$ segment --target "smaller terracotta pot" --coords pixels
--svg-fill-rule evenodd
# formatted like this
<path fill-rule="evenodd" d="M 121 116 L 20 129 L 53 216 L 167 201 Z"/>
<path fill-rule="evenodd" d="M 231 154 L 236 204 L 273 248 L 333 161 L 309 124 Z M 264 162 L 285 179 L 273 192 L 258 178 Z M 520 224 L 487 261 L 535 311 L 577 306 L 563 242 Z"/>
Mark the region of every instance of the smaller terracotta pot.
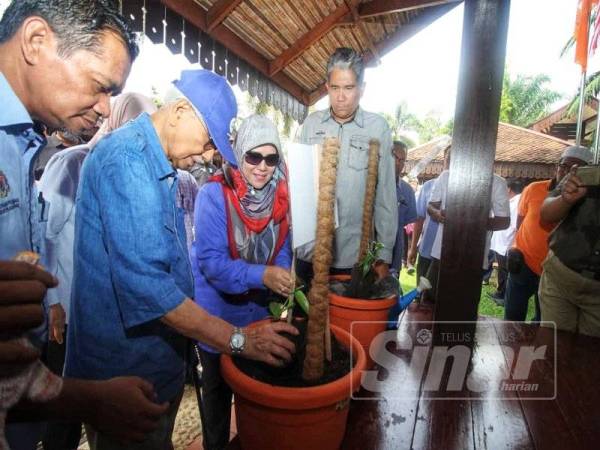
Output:
<path fill-rule="evenodd" d="M 241 447 L 245 450 L 305 450 L 309 449 L 330 450 L 339 449 L 345 433 L 351 393 L 359 389 L 362 371 L 366 368 L 366 357 L 363 349 L 359 342 L 345 331 L 332 324 L 331 330 L 342 346 L 352 349 L 352 354 L 355 364 L 351 372 L 343 377 L 324 385 L 309 387 L 283 387 L 267 384 L 249 377 L 239 370 L 228 355 L 221 355 L 221 373 L 235 395 L 235 407 L 237 426 Z"/>
<path fill-rule="evenodd" d="M 367 359 L 367 368 L 371 368 L 375 363 L 370 356 L 369 351 L 371 343 L 376 336 L 387 329 L 387 323 L 390 310 L 397 302 L 396 294 L 380 300 L 351 298 L 339 295 L 329 291 L 330 313 L 330 323 L 339 327 L 352 334 L 361 344 L 365 352 Z M 329 277 L 332 279 L 343 281 L 349 280 L 351 276 L 345 275 L 338 275 Z M 363 322 L 373 322 L 371 323 L 361 323 Z"/>

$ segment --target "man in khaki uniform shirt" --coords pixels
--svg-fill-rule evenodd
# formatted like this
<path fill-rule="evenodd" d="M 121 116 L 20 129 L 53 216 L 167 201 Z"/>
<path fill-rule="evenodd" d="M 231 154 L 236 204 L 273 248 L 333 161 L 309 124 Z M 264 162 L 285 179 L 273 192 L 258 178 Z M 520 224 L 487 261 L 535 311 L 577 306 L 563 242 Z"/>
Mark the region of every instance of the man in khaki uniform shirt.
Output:
<path fill-rule="evenodd" d="M 350 48 L 338 48 L 330 57 L 327 67 L 327 87 L 330 103 L 330 108 L 312 113 L 305 121 L 299 135 L 299 142 L 307 144 L 321 144 L 326 137 L 337 137 L 341 144 L 338 162 L 336 197 L 338 210 L 339 226 L 336 231 L 334 260 L 332 266 L 332 273 L 348 273 L 357 260 L 361 233 L 363 207 L 367 175 L 369 140 L 376 139 L 380 142 L 378 179 L 374 211 L 375 240 L 382 242 L 385 246 L 380 252 L 376 269 L 380 276 L 387 275 L 396 236 L 398 218 L 394 166 L 394 160 L 391 152 L 392 140 L 390 129 L 384 118 L 377 114 L 365 111 L 358 105 L 364 89 L 364 66 L 361 56 Z M 309 262 L 312 257 L 312 246 L 304 246 L 298 250 L 298 275 L 306 280 L 312 277 L 312 268 Z"/>

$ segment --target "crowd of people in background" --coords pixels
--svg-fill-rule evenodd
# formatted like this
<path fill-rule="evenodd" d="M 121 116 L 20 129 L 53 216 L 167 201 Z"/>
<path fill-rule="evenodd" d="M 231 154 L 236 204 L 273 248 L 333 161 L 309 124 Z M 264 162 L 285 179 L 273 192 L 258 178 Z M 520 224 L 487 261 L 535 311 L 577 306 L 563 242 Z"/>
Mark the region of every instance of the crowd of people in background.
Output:
<path fill-rule="evenodd" d="M 529 318 L 532 322 L 589 335 L 600 336 L 600 242 L 600 221 L 596 207 L 598 200 L 598 186 L 586 186 L 577 175 L 577 168 L 590 164 L 593 158 L 591 150 L 580 146 L 569 146 L 564 150 L 556 167 L 556 175 L 553 179 L 533 182 L 524 187 L 522 180 L 514 179 L 505 180 L 494 174 L 493 178 L 490 217 L 488 221 L 488 234 L 482 276 L 483 284 L 488 278 L 494 261 L 497 275 L 496 290 L 488 296 L 499 306 L 504 307 L 504 319 L 511 321 L 526 321 L 530 301 L 534 306 L 534 314 Z M 417 263 L 417 284 L 422 276 L 432 285 L 420 295 L 424 301 L 435 302 L 437 278 L 439 271 L 443 226 L 445 222 L 444 201 L 448 183 L 450 151 L 450 146 L 444 152 L 444 170 L 439 177 L 427 181 L 420 187 L 417 198 L 417 217 L 407 257 L 408 264 Z"/>
<path fill-rule="evenodd" d="M 231 391 L 219 374 L 219 355 L 226 352 L 280 367 L 294 355 L 294 344 L 279 333 L 297 334 L 297 330 L 285 322 L 269 322 L 249 330 L 248 325 L 267 316 L 267 297 L 272 293 L 286 298 L 294 289 L 286 163 L 277 128 L 265 115 L 245 117 L 235 134 L 229 129 L 238 112 L 232 88 L 222 76 L 206 70 L 185 70 L 167 93 L 162 108 L 140 94 L 120 93 L 138 52 L 137 40 L 111 0 L 12 1 L 0 22 L 0 153 L 0 301 L 0 448 L 35 449 L 40 439 L 45 449 L 77 449 L 83 422 L 91 449 L 170 449 L 175 417 L 181 400 L 190 341 L 196 349 L 203 372 L 203 432 L 205 449 L 223 449 L 229 440 Z M 593 159 L 590 150 L 572 145 L 561 155 L 555 179 L 528 184 L 493 174 L 481 276 L 496 262 L 499 283 L 491 298 L 505 308 L 505 320 L 525 321 L 530 296 L 536 298 L 534 322 L 553 321 L 558 328 L 600 337 L 600 195 L 598 186 L 584 186 L 576 171 Z M 372 238 L 384 245 L 374 266 L 379 278 L 416 266 L 417 284 L 424 277 L 432 288 L 424 292 L 422 302 L 436 302 L 436 281 L 443 255 L 442 246 L 451 168 L 451 146 L 444 149 L 444 172 L 415 189 L 403 178 L 407 147 L 395 140 L 384 118 L 359 106 L 364 87 L 364 61 L 355 50 L 340 47 L 329 57 L 326 76 L 330 107 L 307 116 L 296 141 L 314 146 L 329 136 L 337 136 L 340 146 L 336 194 L 338 217 L 332 274 L 349 274 L 358 257 L 370 140 L 380 143 Z M 312 245 L 298 248 L 296 274 L 305 281 L 312 279 Z M 24 251 L 37 253 L 42 265 L 14 260 Z"/>

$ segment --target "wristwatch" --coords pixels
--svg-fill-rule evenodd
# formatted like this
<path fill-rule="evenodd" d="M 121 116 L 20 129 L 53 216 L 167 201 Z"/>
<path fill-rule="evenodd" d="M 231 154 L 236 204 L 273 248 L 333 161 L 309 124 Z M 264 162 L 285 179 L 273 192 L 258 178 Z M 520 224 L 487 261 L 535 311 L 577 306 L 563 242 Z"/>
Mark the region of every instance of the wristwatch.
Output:
<path fill-rule="evenodd" d="M 229 345 L 232 355 L 238 355 L 242 353 L 245 347 L 246 340 L 246 336 L 240 327 L 235 327 L 230 337 L 229 341 Z"/>

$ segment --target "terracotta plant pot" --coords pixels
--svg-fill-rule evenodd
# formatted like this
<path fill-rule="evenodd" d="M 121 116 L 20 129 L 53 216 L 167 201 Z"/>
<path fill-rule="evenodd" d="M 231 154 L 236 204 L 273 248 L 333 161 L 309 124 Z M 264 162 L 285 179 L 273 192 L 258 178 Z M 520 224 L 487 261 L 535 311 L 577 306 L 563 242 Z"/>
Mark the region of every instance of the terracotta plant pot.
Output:
<path fill-rule="evenodd" d="M 221 373 L 235 394 L 235 409 L 238 433 L 242 450 L 305 450 L 309 449 L 330 450 L 338 450 L 345 434 L 351 392 L 357 391 L 360 386 L 361 375 L 366 365 L 366 356 L 359 342 L 339 327 L 331 326 L 332 332 L 343 347 L 352 348 L 353 358 L 356 362 L 352 371 L 343 377 L 325 385 L 310 387 L 280 387 L 264 383 L 249 377 L 239 370 L 228 355 L 221 355 Z"/>
<path fill-rule="evenodd" d="M 339 327 L 352 334 L 361 344 L 365 352 L 367 360 L 367 368 L 370 368 L 375 364 L 369 355 L 369 348 L 374 338 L 380 333 L 386 330 L 390 310 L 397 302 L 397 296 L 393 295 L 380 300 L 351 298 L 338 295 L 330 291 L 329 293 L 330 305 L 330 323 Z M 330 278 L 342 281 L 349 280 L 351 276 L 345 275 L 337 275 Z M 357 322 L 374 322 L 372 323 L 359 323 Z M 352 327 L 353 321 L 357 323 Z"/>

